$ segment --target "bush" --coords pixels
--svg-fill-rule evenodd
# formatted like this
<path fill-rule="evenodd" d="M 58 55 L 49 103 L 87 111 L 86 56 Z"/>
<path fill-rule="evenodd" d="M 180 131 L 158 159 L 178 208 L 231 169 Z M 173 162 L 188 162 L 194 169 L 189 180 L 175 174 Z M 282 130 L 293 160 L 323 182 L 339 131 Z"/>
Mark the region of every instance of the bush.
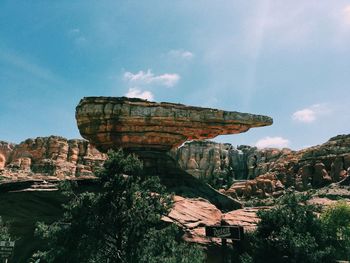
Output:
<path fill-rule="evenodd" d="M 252 243 L 253 248 L 251 252 L 254 262 L 290 262 L 334 262 L 334 258 L 335 251 L 325 229 L 321 221 L 317 217 L 315 207 L 306 203 L 307 197 L 302 195 L 298 196 L 292 192 L 283 197 L 276 207 L 269 210 L 263 210 L 258 213 L 261 220 L 258 224 L 256 232 L 253 236 Z"/>
<path fill-rule="evenodd" d="M 71 263 L 123 262 L 127 263 L 146 262 L 203 262 L 203 253 L 196 247 L 189 246 L 181 241 L 178 228 L 166 225 L 161 221 L 161 217 L 167 214 L 171 206 L 171 197 L 160 183 L 157 177 L 144 177 L 140 175 L 142 164 L 134 155 L 126 155 L 120 150 L 116 152 L 108 152 L 108 159 L 104 164 L 103 169 L 97 174 L 100 179 L 100 183 L 97 191 L 78 194 L 66 189 L 64 190 L 71 199 L 65 207 L 65 212 L 62 219 L 50 225 L 38 224 L 37 229 L 37 234 L 49 242 L 46 250 L 37 253 L 33 256 L 44 262 L 52 263 L 61 262 Z M 197 258 L 192 258 L 193 254 Z"/>
<path fill-rule="evenodd" d="M 339 201 L 333 205 L 332 205 L 325 210 L 321 215 L 321 219 L 327 231 L 328 236 L 332 241 L 334 245 L 337 252 L 336 252 L 338 259 L 345 259 L 350 260 L 350 207 L 345 201 Z"/>
<path fill-rule="evenodd" d="M 0 239 L 1 241 L 5 240 L 9 240 L 11 236 L 10 235 L 8 227 L 2 219 L 0 216 Z"/>

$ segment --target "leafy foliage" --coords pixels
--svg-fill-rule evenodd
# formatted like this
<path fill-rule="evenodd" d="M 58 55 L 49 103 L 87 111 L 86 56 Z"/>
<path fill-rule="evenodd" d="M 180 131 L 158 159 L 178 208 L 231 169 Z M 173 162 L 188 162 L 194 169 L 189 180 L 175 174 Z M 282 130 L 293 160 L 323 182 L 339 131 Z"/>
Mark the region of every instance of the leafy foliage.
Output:
<path fill-rule="evenodd" d="M 77 262 L 95 263 L 100 262 L 125 262 L 129 263 L 138 262 L 202 262 L 204 255 L 196 248 L 190 247 L 179 240 L 177 228 L 167 226 L 161 221 L 161 217 L 167 214 L 171 205 L 171 198 L 160 183 L 157 177 L 141 177 L 142 164 L 134 155 L 125 156 L 123 151 L 110 152 L 102 170 L 97 174 L 101 182 L 97 191 L 76 194 L 65 186 L 64 192 L 72 199 L 65 206 L 65 212 L 62 219 L 50 225 L 39 223 L 37 227 L 37 233 L 48 242 L 47 250 L 36 253 L 33 257 L 49 263 L 64 262 L 70 263 Z M 197 258 L 187 259 L 194 256 Z"/>
<path fill-rule="evenodd" d="M 350 206 L 346 202 L 342 201 L 338 201 L 336 204 L 332 205 L 323 212 L 321 216 L 321 220 L 325 227 L 327 231 L 328 236 L 332 241 L 336 249 L 338 258 L 350 260 Z"/>
<path fill-rule="evenodd" d="M 331 242 L 328 237 L 322 222 L 317 218 L 315 206 L 306 204 L 307 196 L 297 195 L 293 193 L 289 193 L 281 199 L 280 203 L 274 208 L 269 210 L 261 211 L 258 214 L 261 220 L 258 224 L 256 233 L 253 236 L 253 251 L 252 251 L 254 262 L 266 262 L 266 256 L 267 254 L 269 262 L 334 262 L 334 249 Z"/>
<path fill-rule="evenodd" d="M 0 240 L 8 240 L 10 239 L 10 235 L 8 227 L 2 219 L 0 216 Z"/>

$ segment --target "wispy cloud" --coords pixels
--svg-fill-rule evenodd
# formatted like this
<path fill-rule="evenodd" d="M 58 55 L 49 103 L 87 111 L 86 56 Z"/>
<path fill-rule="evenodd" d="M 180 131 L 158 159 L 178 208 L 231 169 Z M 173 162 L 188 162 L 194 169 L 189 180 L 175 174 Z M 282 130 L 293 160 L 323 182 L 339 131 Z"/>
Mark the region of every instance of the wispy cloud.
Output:
<path fill-rule="evenodd" d="M 7 49 L 0 48 L 0 61 L 3 61 L 8 64 L 18 69 L 30 74 L 30 75 L 34 77 L 42 80 L 54 82 L 59 80 L 60 79 L 48 69 L 39 65 L 31 60 L 34 60 L 32 59 L 22 55 L 15 52 L 11 50 Z"/>
<path fill-rule="evenodd" d="M 332 110 L 326 105 L 328 104 L 315 104 L 311 106 L 297 111 L 292 114 L 292 119 L 299 122 L 306 123 L 311 123 L 313 122 L 320 117 L 329 114 Z"/>
<path fill-rule="evenodd" d="M 131 84 L 136 85 L 144 85 L 153 84 L 161 86 L 172 87 L 177 84 L 180 79 L 180 75 L 173 73 L 167 73 L 159 75 L 155 75 L 149 68 L 146 72 L 142 70 L 136 73 L 126 72 L 124 74 L 124 80 L 125 80 Z"/>
<path fill-rule="evenodd" d="M 266 137 L 262 139 L 261 139 L 256 142 L 255 146 L 259 148 L 282 148 L 289 147 L 290 142 L 289 140 L 282 137 Z"/>
<path fill-rule="evenodd" d="M 73 28 L 68 31 L 68 36 L 73 39 L 74 43 L 77 45 L 81 45 L 87 42 L 87 40 L 85 36 L 81 31 L 79 28 Z"/>
<path fill-rule="evenodd" d="M 153 96 L 152 92 L 145 90 L 147 91 L 141 91 L 140 89 L 136 88 L 130 88 L 126 94 L 125 95 L 126 97 L 133 98 L 139 98 L 151 101 L 154 99 L 154 94 Z"/>
<path fill-rule="evenodd" d="M 178 50 L 171 50 L 168 52 L 168 56 L 174 58 L 182 59 L 186 60 L 190 60 L 193 59 L 194 55 L 192 52 L 186 50 L 180 49 L 176 49 Z"/>

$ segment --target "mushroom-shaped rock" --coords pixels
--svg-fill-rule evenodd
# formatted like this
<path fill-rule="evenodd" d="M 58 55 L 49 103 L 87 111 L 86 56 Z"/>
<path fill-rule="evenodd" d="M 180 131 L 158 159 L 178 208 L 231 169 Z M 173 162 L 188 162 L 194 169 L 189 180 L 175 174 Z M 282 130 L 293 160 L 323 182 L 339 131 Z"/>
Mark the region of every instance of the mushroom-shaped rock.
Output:
<path fill-rule="evenodd" d="M 111 148 L 116 148 L 121 147 L 127 149 L 149 149 L 161 151 L 167 151 L 182 144 L 188 140 L 197 140 L 213 138 L 219 135 L 242 133 L 253 127 L 267 126 L 272 124 L 272 119 L 266 116 L 235 112 L 225 111 L 215 109 L 189 106 L 178 104 L 164 102 L 158 103 L 140 99 L 121 97 L 85 97 L 80 102 L 76 109 L 76 116 L 78 127 L 82 136 L 92 142 L 100 151 L 106 151 Z"/>
<path fill-rule="evenodd" d="M 235 112 L 231 112 L 214 109 L 189 106 L 171 103 L 158 103 L 140 99 L 121 97 L 87 97 L 82 99 L 76 109 L 76 117 L 79 130 L 82 136 L 87 139 L 102 152 L 112 149 L 122 148 L 129 152 L 134 152 L 142 159 L 144 166 L 143 173 L 159 176 L 162 183 L 177 194 L 186 197 L 203 197 L 221 209 L 227 211 L 242 207 L 239 202 L 217 191 L 181 169 L 172 157 L 171 150 L 188 140 L 197 140 L 211 138 L 219 135 L 245 132 L 250 128 L 271 125 L 272 121 L 271 117 Z"/>

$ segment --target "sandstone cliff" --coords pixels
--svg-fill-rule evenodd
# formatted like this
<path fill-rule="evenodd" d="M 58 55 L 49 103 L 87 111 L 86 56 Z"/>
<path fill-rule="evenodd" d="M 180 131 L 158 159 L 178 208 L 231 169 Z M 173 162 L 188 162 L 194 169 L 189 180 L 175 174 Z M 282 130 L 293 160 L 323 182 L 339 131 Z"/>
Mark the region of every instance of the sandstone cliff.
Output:
<path fill-rule="evenodd" d="M 78 139 L 68 140 L 62 137 L 54 136 L 49 137 L 40 137 L 33 139 L 28 139 L 17 145 L 4 142 L 0 142 L 0 176 L 4 179 L 10 180 L 45 179 L 68 179 L 78 177 L 86 177 L 93 176 L 93 172 L 101 165 L 106 158 L 105 154 L 101 153 L 93 147 L 87 141 Z"/>
<path fill-rule="evenodd" d="M 186 143 L 176 152 L 176 159 L 181 167 L 194 176 L 204 178 L 212 176 L 221 177 L 226 174 L 237 180 L 248 179 L 248 181 L 241 181 L 234 184 L 225 193 L 235 197 L 246 196 L 265 196 L 282 194 L 284 189 L 288 187 L 293 187 L 299 190 L 306 190 L 312 188 L 318 188 L 334 182 L 338 182 L 347 176 L 347 170 L 350 166 L 350 135 L 341 135 L 330 139 L 329 141 L 323 144 L 298 151 L 292 151 L 289 149 L 257 149 L 256 147 L 244 146 L 239 146 L 236 148 L 229 144 L 223 144 L 207 141 Z"/>

